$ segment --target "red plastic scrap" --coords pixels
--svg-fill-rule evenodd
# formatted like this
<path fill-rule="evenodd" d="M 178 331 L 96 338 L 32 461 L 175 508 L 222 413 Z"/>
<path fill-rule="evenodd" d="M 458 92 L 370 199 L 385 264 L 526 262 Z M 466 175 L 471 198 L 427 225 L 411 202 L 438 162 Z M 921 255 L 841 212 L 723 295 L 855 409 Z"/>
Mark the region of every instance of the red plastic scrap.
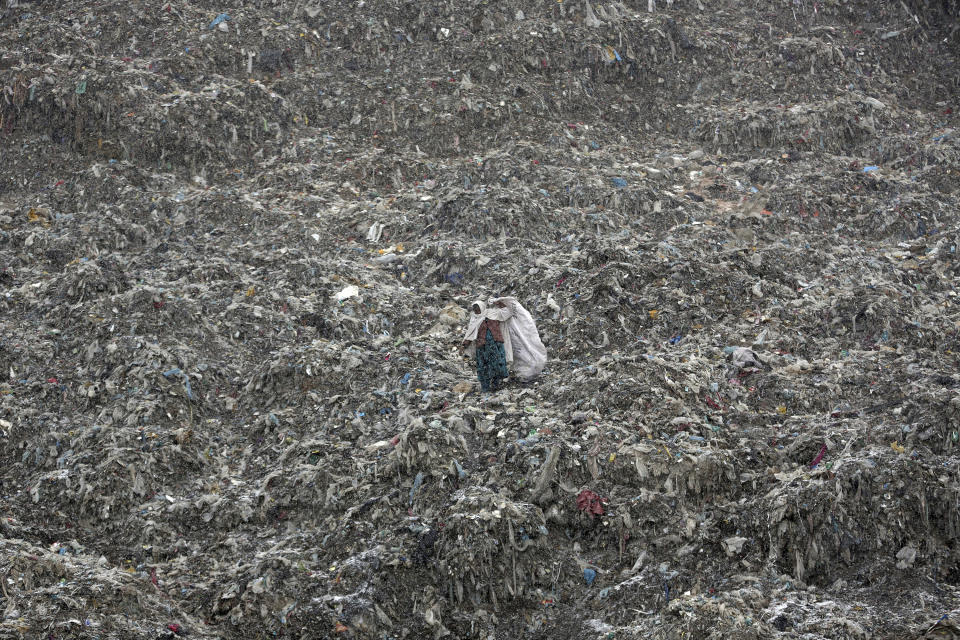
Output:
<path fill-rule="evenodd" d="M 184 630 L 182 626 L 176 623 L 172 623 L 167 625 L 167 629 L 176 635 L 180 635 L 183 634 Z"/>
<path fill-rule="evenodd" d="M 811 468 L 816 467 L 823 458 L 827 450 L 826 444 L 823 444 L 817 456 L 815 457 L 810 466 Z"/>
<path fill-rule="evenodd" d="M 577 494 L 577 506 L 578 510 L 587 513 L 592 519 L 594 515 L 603 515 L 604 512 L 602 504 L 607 501 L 594 492 L 586 489 Z"/>

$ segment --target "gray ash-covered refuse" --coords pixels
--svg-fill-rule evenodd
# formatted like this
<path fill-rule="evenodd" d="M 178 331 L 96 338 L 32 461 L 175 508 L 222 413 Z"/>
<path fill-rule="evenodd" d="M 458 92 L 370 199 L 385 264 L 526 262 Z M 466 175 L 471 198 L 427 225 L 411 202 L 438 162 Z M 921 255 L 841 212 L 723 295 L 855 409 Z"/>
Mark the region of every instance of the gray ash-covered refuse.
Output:
<path fill-rule="evenodd" d="M 958 634 L 960 391 L 958 324 L 958 8 L 956 2 L 787 1 L 479 2 L 8 2 L 0 13 L 0 638 L 742 638 L 943 638 Z M 459 353 L 472 299 L 515 297 L 532 315 L 550 359 L 538 379 L 482 395 L 473 362 Z"/>

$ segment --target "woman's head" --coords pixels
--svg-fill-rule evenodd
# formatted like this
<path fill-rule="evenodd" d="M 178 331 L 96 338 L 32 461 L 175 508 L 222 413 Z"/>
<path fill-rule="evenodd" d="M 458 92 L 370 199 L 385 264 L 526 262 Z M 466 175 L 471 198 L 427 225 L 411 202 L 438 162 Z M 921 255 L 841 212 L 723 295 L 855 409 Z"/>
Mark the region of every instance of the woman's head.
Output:
<path fill-rule="evenodd" d="M 472 302 L 471 308 L 472 312 L 477 315 L 483 314 L 486 309 L 486 304 L 479 300 Z"/>

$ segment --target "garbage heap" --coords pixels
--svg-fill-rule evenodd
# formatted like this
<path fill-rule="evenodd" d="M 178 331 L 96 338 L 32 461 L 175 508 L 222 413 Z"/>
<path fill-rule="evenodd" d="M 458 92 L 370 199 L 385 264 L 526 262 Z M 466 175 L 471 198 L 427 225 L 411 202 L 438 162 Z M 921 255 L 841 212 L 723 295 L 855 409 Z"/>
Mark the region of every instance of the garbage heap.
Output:
<path fill-rule="evenodd" d="M 50 3 L 9 0 L 0 6 L 0 534 L 0 638 L 657 638 L 935 638 L 958 634 L 960 381 L 956 279 L 959 231 L 958 2 L 785 1 L 756 5 L 729 0 L 397 3 L 339 2 Z M 473 299 L 516 296 L 535 318 L 550 358 L 541 378 L 482 395 L 471 363 L 458 350 Z"/>

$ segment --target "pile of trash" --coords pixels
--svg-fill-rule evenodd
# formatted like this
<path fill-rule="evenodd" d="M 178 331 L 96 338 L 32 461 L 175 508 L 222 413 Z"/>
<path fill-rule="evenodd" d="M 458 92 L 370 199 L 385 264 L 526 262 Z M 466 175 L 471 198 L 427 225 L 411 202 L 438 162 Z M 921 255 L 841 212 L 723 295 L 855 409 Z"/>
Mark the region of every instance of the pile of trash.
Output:
<path fill-rule="evenodd" d="M 959 633 L 960 302 L 954 285 L 960 236 L 957 100 L 960 6 L 940 3 L 670 1 L 525 3 L 201 2 L 53 4 L 7 0 L 0 11 L 0 533 L 0 638 L 142 637 L 547 638 L 936 638 Z M 529 313 L 547 352 L 545 368 L 520 371 L 499 391 L 482 393 L 473 360 L 459 351 L 473 300 L 515 298 Z"/>

